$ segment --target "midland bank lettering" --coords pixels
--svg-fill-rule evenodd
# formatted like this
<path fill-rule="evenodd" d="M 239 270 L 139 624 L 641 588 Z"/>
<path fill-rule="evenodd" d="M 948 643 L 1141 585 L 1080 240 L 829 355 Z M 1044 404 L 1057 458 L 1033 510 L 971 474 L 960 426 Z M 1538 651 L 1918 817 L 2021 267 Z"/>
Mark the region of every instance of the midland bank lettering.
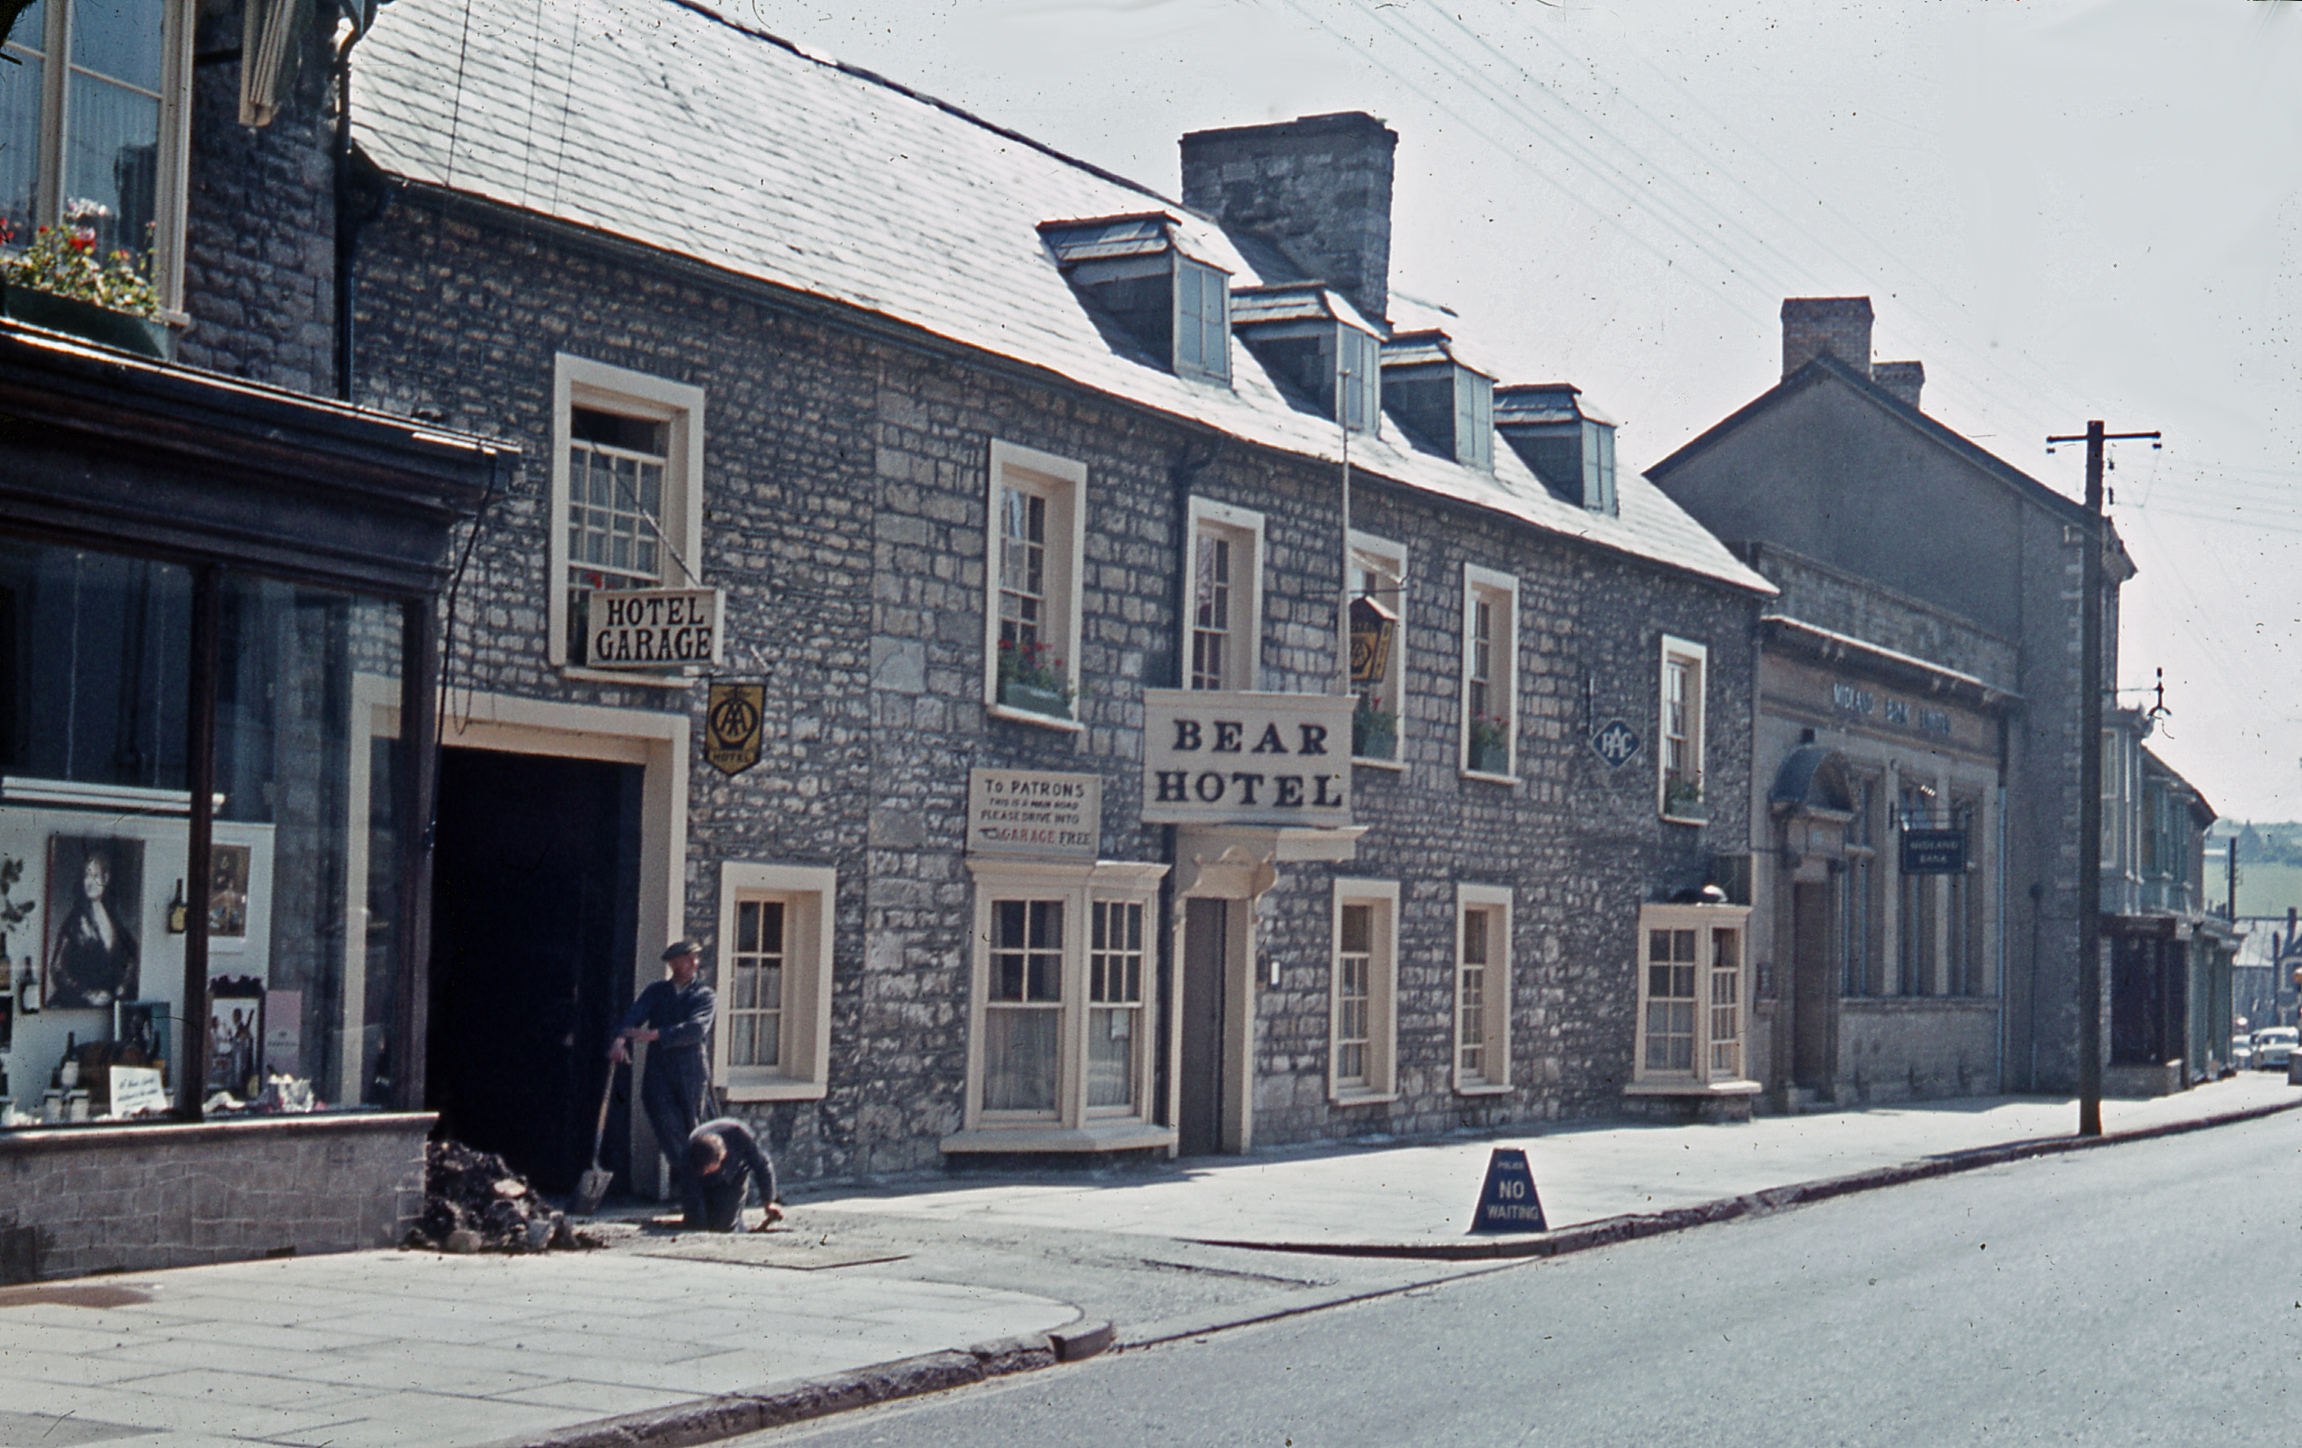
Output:
<path fill-rule="evenodd" d="M 1348 738 L 1350 698 L 1148 689 L 1144 821 L 1171 823 L 1252 822 L 1311 825 L 1349 824 L 1349 764 L 1333 743 Z"/>

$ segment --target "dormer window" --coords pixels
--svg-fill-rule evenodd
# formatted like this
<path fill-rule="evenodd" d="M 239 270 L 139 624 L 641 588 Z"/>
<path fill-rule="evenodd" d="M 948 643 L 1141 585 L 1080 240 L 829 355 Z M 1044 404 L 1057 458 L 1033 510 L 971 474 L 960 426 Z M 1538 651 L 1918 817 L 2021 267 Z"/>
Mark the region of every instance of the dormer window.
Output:
<path fill-rule="evenodd" d="M 1313 409 L 1354 432 L 1376 431 L 1380 417 L 1381 381 L 1381 343 L 1344 299 L 1319 283 L 1292 283 L 1245 289 L 1232 297 L 1232 319 L 1248 346 L 1273 374 L 1292 386 Z"/>
<path fill-rule="evenodd" d="M 1229 382 L 1229 276 L 1224 270 L 1185 255 L 1178 238 L 1176 218 L 1162 212 L 1090 220 L 1043 223 L 1039 230 L 1072 287 L 1130 339 L 1177 374 Z"/>
<path fill-rule="evenodd" d="M 1458 462 L 1484 470 L 1492 470 L 1493 402 L 1493 380 L 1459 366 L 1454 369 L 1455 451 Z"/>
<path fill-rule="evenodd" d="M 1617 503 L 1613 423 L 1579 401 L 1579 390 L 1567 383 L 1501 388 L 1496 397 L 1495 420 L 1499 430 L 1541 482 L 1556 496 L 1594 512 L 1616 514 Z"/>
<path fill-rule="evenodd" d="M 1228 381 L 1228 278 L 1217 269 L 1177 256 L 1174 262 L 1175 325 L 1175 365 L 1176 371 Z"/>
<path fill-rule="evenodd" d="M 1488 471 L 1493 466 L 1494 395 L 1492 378 L 1454 359 L 1448 336 L 1439 330 L 1397 334 L 1381 347 L 1383 404 L 1417 442 L 1466 466 Z"/>

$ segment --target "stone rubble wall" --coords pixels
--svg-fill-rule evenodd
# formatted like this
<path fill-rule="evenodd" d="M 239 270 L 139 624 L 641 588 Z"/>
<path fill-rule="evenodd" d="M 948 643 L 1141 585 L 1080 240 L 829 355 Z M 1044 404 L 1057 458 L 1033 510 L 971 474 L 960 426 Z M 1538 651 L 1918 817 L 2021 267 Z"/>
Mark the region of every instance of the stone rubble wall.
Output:
<path fill-rule="evenodd" d="M 427 1114 L 360 1114 L 239 1119 L 198 1124 L 140 1124 L 0 1133 L 0 1284 L 123 1270 L 147 1270 L 284 1255 L 388 1248 L 400 1244 L 423 1206 L 424 1141 L 435 1119 Z"/>

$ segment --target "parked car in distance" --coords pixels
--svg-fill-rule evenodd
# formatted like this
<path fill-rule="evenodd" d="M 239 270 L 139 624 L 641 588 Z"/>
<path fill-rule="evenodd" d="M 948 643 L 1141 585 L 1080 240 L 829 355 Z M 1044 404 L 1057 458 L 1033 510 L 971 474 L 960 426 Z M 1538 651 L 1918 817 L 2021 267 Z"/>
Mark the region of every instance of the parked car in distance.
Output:
<path fill-rule="evenodd" d="M 2253 1038 L 2253 1064 L 2256 1068 L 2282 1070 L 2287 1068 L 2291 1059 L 2302 1044 L 2302 1031 L 2294 1027 L 2269 1027 L 2255 1032 Z"/>
<path fill-rule="evenodd" d="M 2253 1054 L 2251 1033 L 2239 1033 L 2232 1038 L 2230 1046 L 2229 1065 L 2232 1072 L 2251 1068 Z"/>

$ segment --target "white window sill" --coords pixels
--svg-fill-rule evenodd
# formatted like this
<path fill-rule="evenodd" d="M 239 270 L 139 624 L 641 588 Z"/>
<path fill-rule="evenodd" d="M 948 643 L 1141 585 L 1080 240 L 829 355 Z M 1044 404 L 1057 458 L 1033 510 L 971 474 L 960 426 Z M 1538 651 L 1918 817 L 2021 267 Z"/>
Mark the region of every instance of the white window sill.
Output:
<path fill-rule="evenodd" d="M 1698 826 L 1706 826 L 1710 822 L 1707 816 L 1673 814 L 1665 812 L 1658 816 L 1663 822 Z"/>
<path fill-rule="evenodd" d="M 1386 758 L 1354 756 L 1351 761 L 1354 767 L 1376 769 L 1396 773 L 1403 773 L 1407 767 L 1404 762 L 1395 758 Z"/>
<path fill-rule="evenodd" d="M 1470 1097 L 1496 1096 L 1506 1094 L 1512 1089 L 1509 1083 L 1458 1083 L 1455 1088 L 1456 1095 Z"/>
<path fill-rule="evenodd" d="M 1753 1095 L 1764 1090 L 1759 1082 L 1739 1079 L 1706 1083 L 1689 1080 L 1680 1081 L 1642 1081 L 1630 1083 L 1623 1088 L 1624 1094 L 1635 1096 L 1700 1097 L 1719 1097 Z"/>
<path fill-rule="evenodd" d="M 562 663 L 556 666 L 561 677 L 568 680 L 634 685 L 670 689 L 691 688 L 700 676 L 682 674 L 663 674 L 602 670 L 580 665 Z"/>
<path fill-rule="evenodd" d="M 1465 767 L 1458 770 L 1460 776 L 1466 779 L 1515 785 L 1522 781 L 1516 774 L 1500 774 L 1475 770 Z"/>
<path fill-rule="evenodd" d="M 1177 1130 L 1133 1119 L 1069 1128 L 1048 1124 L 1004 1126 L 985 1125 L 941 1138 L 938 1149 L 947 1154 L 988 1153 L 1086 1153 L 1168 1148 L 1177 1144 Z"/>
<path fill-rule="evenodd" d="M 1399 1095 L 1395 1090 L 1386 1092 L 1364 1089 L 1345 1088 L 1330 1093 L 1330 1104 L 1341 1107 L 1354 1107 L 1386 1104 L 1398 1101 Z"/>
<path fill-rule="evenodd" d="M 821 1081 L 782 1080 L 730 1082 L 722 1087 L 726 1100 L 733 1102 L 758 1102 L 824 1099 L 828 1093 L 827 1083 Z"/>
<path fill-rule="evenodd" d="M 1042 727 L 1056 732 L 1075 733 L 1084 732 L 1085 726 L 1079 720 L 1048 715 L 992 702 L 984 705 L 990 717 Z"/>

